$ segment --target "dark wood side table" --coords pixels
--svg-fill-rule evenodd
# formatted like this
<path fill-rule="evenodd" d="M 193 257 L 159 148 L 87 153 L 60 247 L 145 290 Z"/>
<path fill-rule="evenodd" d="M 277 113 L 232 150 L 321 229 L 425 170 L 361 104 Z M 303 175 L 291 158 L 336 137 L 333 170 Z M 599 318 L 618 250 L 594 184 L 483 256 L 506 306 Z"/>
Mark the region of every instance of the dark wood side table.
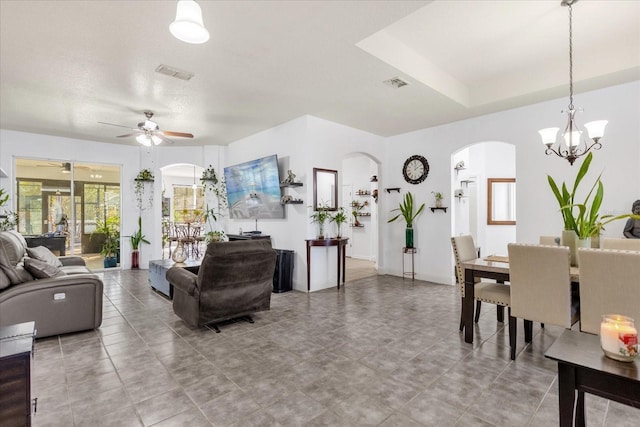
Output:
<path fill-rule="evenodd" d="M 342 268 L 342 283 L 345 284 L 345 268 L 346 246 L 349 239 L 347 238 L 341 238 L 339 239 L 306 239 L 307 270 L 307 283 L 308 293 L 310 290 L 310 279 L 311 247 L 320 247 L 337 246 L 337 288 L 340 289 L 340 272 Z"/>
<path fill-rule="evenodd" d="M 560 426 L 576 426 L 585 426 L 584 392 L 619 402 L 640 409 L 640 367 L 638 359 L 630 363 L 620 362 L 606 357 L 601 349 L 599 336 L 566 329 L 547 351 L 544 356 L 558 362 L 559 406 Z M 579 393 L 576 404 L 576 389 Z M 575 406 L 575 421 L 573 415 Z"/>
<path fill-rule="evenodd" d="M 31 426 L 32 408 L 35 413 L 35 400 L 32 406 L 31 393 L 31 380 L 33 347 L 35 335 L 34 327 L 35 323 L 32 321 L 9 326 L 0 327 L 0 425 Z"/>

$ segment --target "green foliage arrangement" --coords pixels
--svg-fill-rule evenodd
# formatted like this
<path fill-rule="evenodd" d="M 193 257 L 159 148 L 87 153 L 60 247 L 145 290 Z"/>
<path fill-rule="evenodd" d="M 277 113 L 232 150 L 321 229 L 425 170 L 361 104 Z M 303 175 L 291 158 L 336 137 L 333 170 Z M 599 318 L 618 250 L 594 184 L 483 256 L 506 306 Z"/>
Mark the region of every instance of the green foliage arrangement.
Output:
<path fill-rule="evenodd" d="M 398 208 L 392 210 L 391 212 L 400 211 L 400 213 L 387 221 L 389 223 L 396 221 L 398 218 L 403 217 L 406 223 L 406 227 L 412 227 L 414 221 L 423 211 L 426 205 L 423 203 L 419 206 L 417 210 L 414 210 L 414 200 L 413 196 L 411 192 L 407 192 L 405 195 L 404 200 L 400 203 Z"/>
<path fill-rule="evenodd" d="M 142 232 L 142 219 L 140 216 L 138 219 L 138 228 L 135 233 L 133 233 L 130 237 L 131 245 L 133 250 L 138 250 L 140 243 L 143 243 L 150 244 L 150 243 L 146 238 Z"/>

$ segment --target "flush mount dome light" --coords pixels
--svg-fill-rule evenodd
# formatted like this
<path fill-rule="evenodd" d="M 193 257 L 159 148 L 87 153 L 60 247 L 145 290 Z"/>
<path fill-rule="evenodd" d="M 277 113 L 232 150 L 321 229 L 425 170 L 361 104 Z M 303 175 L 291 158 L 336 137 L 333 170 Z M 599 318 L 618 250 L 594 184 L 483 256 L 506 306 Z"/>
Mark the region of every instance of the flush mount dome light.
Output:
<path fill-rule="evenodd" d="M 204 43 L 209 40 L 209 33 L 203 24 L 201 8 L 194 0 L 178 0 L 177 5 L 176 18 L 170 25 L 170 31 L 174 37 L 182 41 L 193 44 L 199 44 Z"/>

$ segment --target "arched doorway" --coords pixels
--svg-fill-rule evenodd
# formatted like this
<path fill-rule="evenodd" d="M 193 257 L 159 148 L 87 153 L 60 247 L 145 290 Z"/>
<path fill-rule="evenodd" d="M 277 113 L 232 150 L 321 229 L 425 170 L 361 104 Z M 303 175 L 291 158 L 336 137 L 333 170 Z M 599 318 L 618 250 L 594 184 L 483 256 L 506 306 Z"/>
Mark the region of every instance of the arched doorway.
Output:
<path fill-rule="evenodd" d="M 482 255 L 498 254 L 506 255 L 508 243 L 516 241 L 516 229 L 515 224 L 489 224 L 487 219 L 488 203 L 488 180 L 492 178 L 516 178 L 515 153 L 515 145 L 509 143 L 493 141 L 487 141 L 470 145 L 452 154 L 451 158 L 452 168 L 451 184 L 452 192 L 451 196 L 452 204 L 452 235 L 458 235 L 471 234 Z"/>
<path fill-rule="evenodd" d="M 346 276 L 351 280 L 377 275 L 378 263 L 378 219 L 377 198 L 379 161 L 364 153 L 351 153 L 344 157 L 342 163 L 341 192 L 340 205 L 345 211 L 349 219 L 346 235 L 350 240 L 347 247 Z"/>

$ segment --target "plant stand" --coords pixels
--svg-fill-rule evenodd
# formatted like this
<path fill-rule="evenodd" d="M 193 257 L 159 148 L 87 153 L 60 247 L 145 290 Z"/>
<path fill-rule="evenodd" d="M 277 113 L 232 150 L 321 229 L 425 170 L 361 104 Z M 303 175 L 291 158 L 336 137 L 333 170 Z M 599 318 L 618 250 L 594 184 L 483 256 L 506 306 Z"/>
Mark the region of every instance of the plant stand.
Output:
<path fill-rule="evenodd" d="M 411 248 L 403 247 L 402 265 L 403 275 L 403 281 L 405 277 L 411 277 L 412 281 L 415 279 L 414 260 L 417 249 L 416 247 Z M 411 270 L 405 270 L 405 255 L 410 255 L 411 259 Z"/>

